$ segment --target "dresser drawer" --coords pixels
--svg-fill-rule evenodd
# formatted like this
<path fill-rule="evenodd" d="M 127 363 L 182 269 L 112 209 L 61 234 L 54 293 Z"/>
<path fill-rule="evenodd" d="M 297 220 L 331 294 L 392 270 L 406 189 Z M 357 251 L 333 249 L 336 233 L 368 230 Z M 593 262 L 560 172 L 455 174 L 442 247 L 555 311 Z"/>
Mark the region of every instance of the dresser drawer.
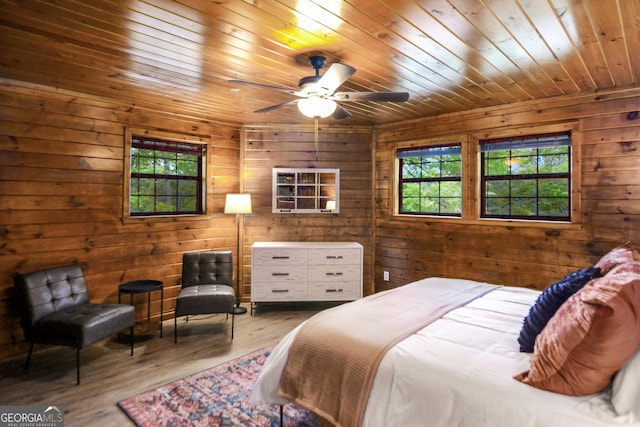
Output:
<path fill-rule="evenodd" d="M 360 280 L 353 282 L 308 282 L 308 297 L 310 300 L 329 301 L 345 301 L 357 299 L 361 297 L 360 286 Z"/>
<path fill-rule="evenodd" d="M 310 265 L 308 268 L 308 282 L 328 282 L 332 283 L 339 282 L 348 282 L 359 281 L 361 276 L 360 265 Z"/>
<path fill-rule="evenodd" d="M 265 265 L 258 269 L 255 269 L 252 273 L 252 283 L 292 282 L 300 283 L 303 288 L 307 280 L 307 265 L 287 266 L 281 266 Z"/>
<path fill-rule="evenodd" d="M 298 266 L 307 264 L 307 250 L 303 249 L 294 250 L 282 248 L 258 248 L 253 250 L 252 255 L 253 260 L 252 261 L 254 265 L 269 266 L 273 265 L 277 266 L 296 265 Z"/>
<path fill-rule="evenodd" d="M 308 249 L 308 260 L 309 264 L 328 264 L 332 265 L 337 264 L 360 264 L 360 251 L 355 249 L 345 248 L 324 248 L 322 249 Z"/>
<path fill-rule="evenodd" d="M 252 289 L 252 302 L 267 302 L 290 301 L 303 300 L 307 298 L 307 287 L 305 282 L 303 286 L 299 286 L 299 283 L 293 283 L 281 282 L 279 283 L 260 283 L 260 285 Z"/>

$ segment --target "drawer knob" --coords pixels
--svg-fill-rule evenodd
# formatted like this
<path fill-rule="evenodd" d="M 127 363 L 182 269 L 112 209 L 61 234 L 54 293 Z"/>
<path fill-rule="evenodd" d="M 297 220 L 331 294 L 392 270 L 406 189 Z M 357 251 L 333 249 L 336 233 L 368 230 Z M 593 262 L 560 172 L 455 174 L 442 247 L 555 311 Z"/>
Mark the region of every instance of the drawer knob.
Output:
<path fill-rule="evenodd" d="M 272 273 L 272 276 L 287 276 L 290 274 L 288 273 Z"/>
<path fill-rule="evenodd" d="M 342 256 L 329 255 L 325 257 L 328 259 L 341 259 L 344 257 Z"/>
<path fill-rule="evenodd" d="M 287 289 L 274 289 L 270 292 L 275 293 L 287 293 L 290 291 Z"/>
<path fill-rule="evenodd" d="M 341 272 L 327 272 L 326 275 L 329 276 L 340 276 L 344 274 Z"/>
<path fill-rule="evenodd" d="M 334 293 L 343 292 L 343 289 L 339 288 L 337 289 L 326 289 L 326 292 L 329 293 Z"/>

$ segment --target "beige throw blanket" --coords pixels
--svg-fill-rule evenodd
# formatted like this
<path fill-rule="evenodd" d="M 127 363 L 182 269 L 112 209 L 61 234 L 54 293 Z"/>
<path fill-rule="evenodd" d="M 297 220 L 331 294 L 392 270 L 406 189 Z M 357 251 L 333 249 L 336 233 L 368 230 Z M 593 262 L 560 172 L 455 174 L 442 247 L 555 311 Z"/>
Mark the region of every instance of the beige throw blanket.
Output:
<path fill-rule="evenodd" d="M 280 381 L 280 395 L 314 412 L 335 426 L 352 427 L 361 425 L 371 388 L 379 364 L 388 349 L 400 341 L 453 309 L 457 308 L 494 289 L 496 285 L 457 279 L 431 278 L 419 281 L 321 312 L 307 321 L 299 330 L 289 351 L 287 362 Z"/>

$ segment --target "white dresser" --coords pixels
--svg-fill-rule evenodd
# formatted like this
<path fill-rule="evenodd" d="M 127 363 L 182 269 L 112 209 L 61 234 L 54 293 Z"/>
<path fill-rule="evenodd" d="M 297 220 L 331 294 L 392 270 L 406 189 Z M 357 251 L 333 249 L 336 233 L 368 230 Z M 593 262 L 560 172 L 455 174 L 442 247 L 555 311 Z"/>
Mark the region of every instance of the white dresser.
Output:
<path fill-rule="evenodd" d="M 348 301 L 357 299 L 362 297 L 363 246 L 354 242 L 255 242 L 252 247 L 252 271 L 251 298 L 252 308 L 256 303 L 265 302 L 320 301 Z"/>

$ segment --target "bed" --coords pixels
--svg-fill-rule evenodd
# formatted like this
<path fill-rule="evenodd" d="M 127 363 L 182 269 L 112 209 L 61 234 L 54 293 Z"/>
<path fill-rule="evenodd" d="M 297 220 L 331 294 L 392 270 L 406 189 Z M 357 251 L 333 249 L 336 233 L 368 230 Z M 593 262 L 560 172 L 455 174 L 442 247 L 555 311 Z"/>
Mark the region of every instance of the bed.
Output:
<path fill-rule="evenodd" d="M 640 355 L 637 349 L 640 342 L 640 263 L 635 262 L 632 273 L 634 283 L 631 295 L 638 307 L 630 309 L 636 317 L 636 325 L 622 333 L 630 340 L 622 365 L 616 368 L 615 380 L 600 391 L 576 396 L 549 391 L 523 382 L 522 374 L 533 371 L 537 354 L 520 351 L 518 340 L 524 321 L 542 296 L 539 291 L 450 278 L 428 278 L 318 313 L 287 335 L 272 351 L 253 390 L 250 402 L 282 404 L 293 401 L 317 413 L 331 424 L 345 426 L 515 426 L 566 427 L 640 425 Z M 381 357 L 363 362 L 345 361 L 333 352 L 342 348 L 348 354 L 369 336 L 385 335 L 383 325 L 394 324 L 393 318 L 401 317 L 400 325 L 406 324 L 406 313 L 420 311 L 426 307 L 433 311 L 438 315 L 420 319 L 416 327 L 392 338 L 387 346 L 379 350 Z M 320 334 L 314 347 L 307 342 L 301 345 L 309 350 L 302 366 L 290 368 L 299 341 L 318 315 L 322 323 L 337 317 L 337 324 L 327 327 L 324 335 Z M 371 365 L 371 379 L 366 386 L 351 380 L 351 372 L 360 370 L 363 365 Z M 325 402 L 309 402 L 303 394 L 314 388 L 318 395 L 336 397 L 326 408 Z M 462 298 L 447 296 L 444 300 L 455 300 L 451 305 L 443 304 L 436 295 L 444 288 L 458 290 Z M 338 365 L 338 384 L 327 382 L 333 365 Z M 376 310 L 389 305 L 382 315 L 364 314 L 370 304 Z M 345 321 L 353 310 L 357 313 L 356 328 Z M 285 390 L 283 385 L 292 374 L 294 386 Z M 585 291 L 579 290 L 567 298 L 569 302 Z M 547 328 L 567 305 L 565 302 L 551 320 Z M 362 415 L 353 416 L 362 406 Z M 321 355 L 326 352 L 331 353 L 323 359 Z M 403 298 L 406 304 L 396 304 Z M 344 345 L 353 341 L 358 345 Z M 619 355 L 618 349 L 611 350 Z"/>

